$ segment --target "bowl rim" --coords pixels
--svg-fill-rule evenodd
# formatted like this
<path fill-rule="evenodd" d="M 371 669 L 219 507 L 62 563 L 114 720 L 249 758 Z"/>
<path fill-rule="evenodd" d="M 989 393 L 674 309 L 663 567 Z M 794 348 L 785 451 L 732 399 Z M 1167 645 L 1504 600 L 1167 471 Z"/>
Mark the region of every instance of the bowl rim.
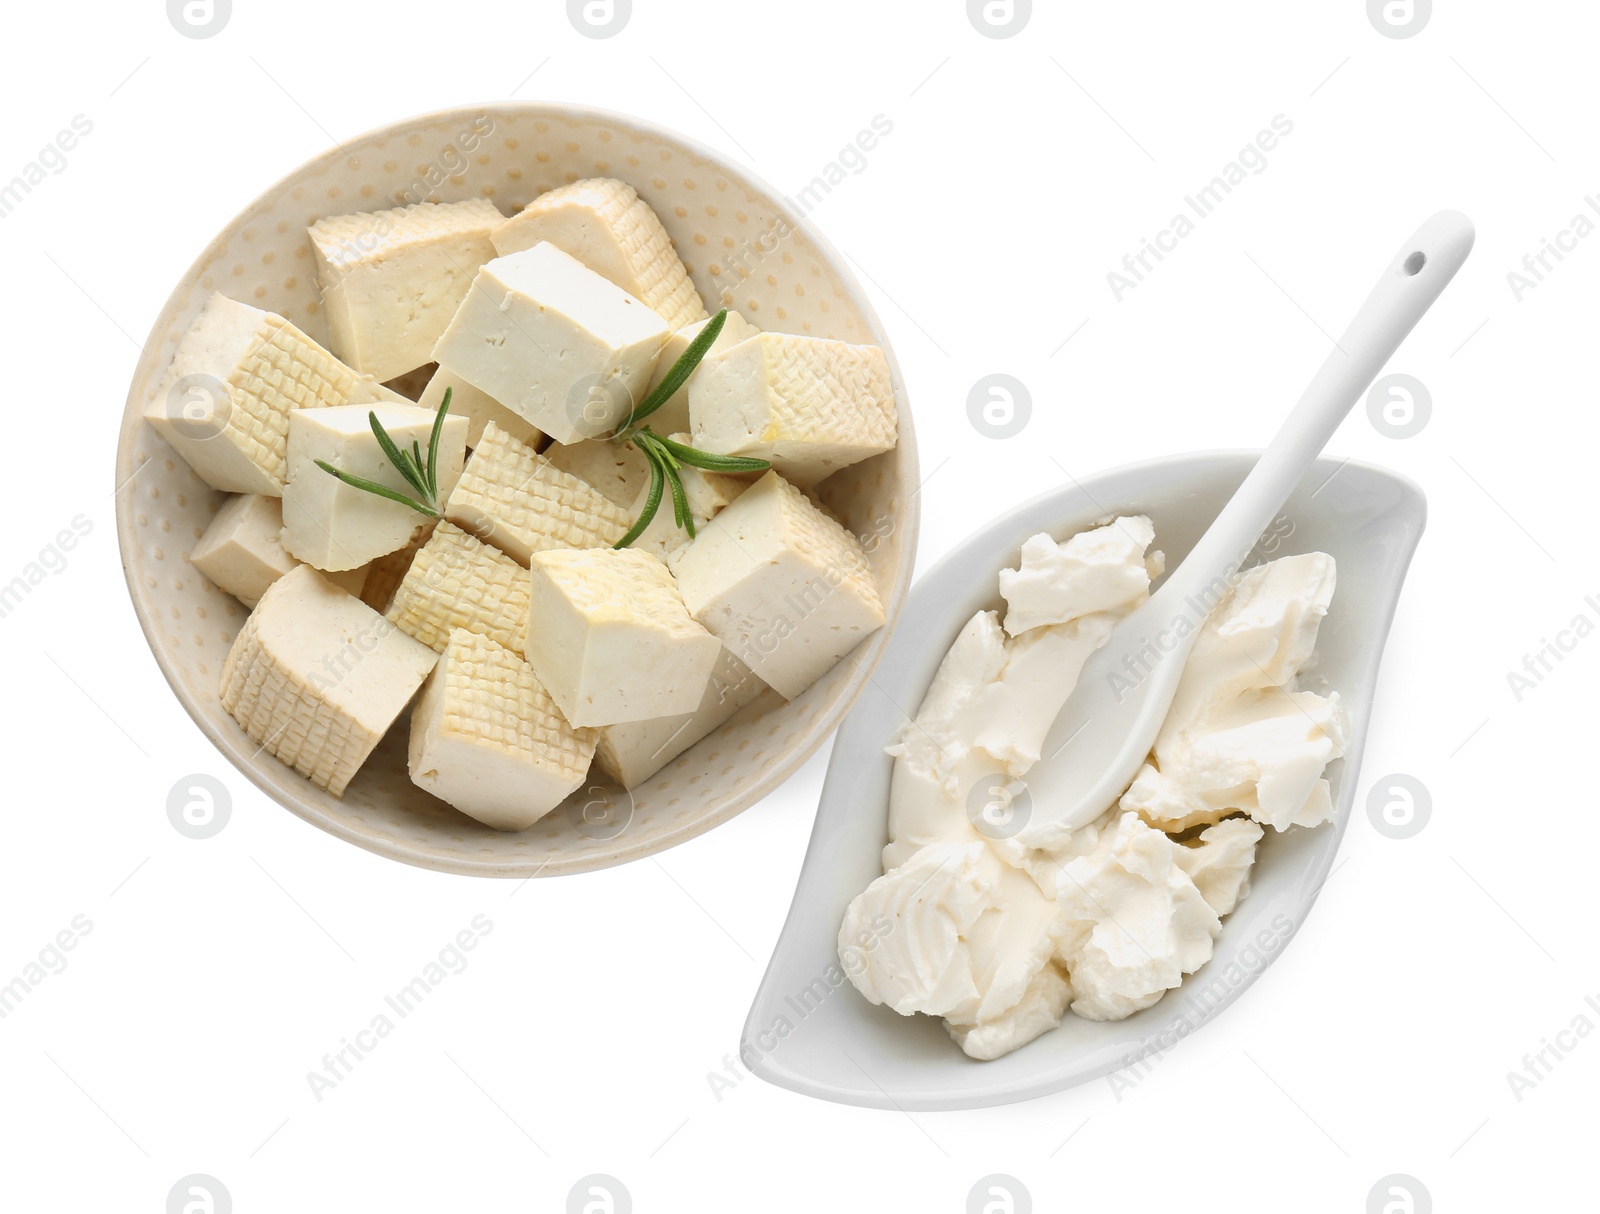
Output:
<path fill-rule="evenodd" d="M 151 326 L 132 371 L 113 468 L 117 542 L 124 583 L 146 643 L 169 688 L 204 736 L 240 772 L 272 801 L 327 833 L 366 850 L 420 868 L 459 875 L 521 879 L 567 875 L 613 867 L 666 851 L 717 827 L 757 804 L 791 777 L 833 733 L 867 685 L 899 620 L 913 577 L 920 524 L 920 463 L 908 390 L 885 327 L 845 257 L 785 195 L 759 175 L 699 141 L 657 123 L 600 107 L 555 101 L 507 100 L 453 106 L 403 117 L 347 138 L 284 173 L 259 192 L 212 237 L 178 278 Z M 883 597 L 885 623 L 843 659 L 854 667 L 829 711 L 818 714 L 776 763 L 717 811 L 653 838 L 608 850 L 585 850 L 563 860 L 482 860 L 434 854 L 423 847 L 371 835 L 294 798 L 286 798 L 255 769 L 260 756 L 208 720 L 197 698 L 190 695 L 156 635 L 128 556 L 136 546 L 132 486 L 144 464 L 133 467 L 134 449 L 144 426 L 137 389 L 149 373 L 161 339 L 203 267 L 250 214 L 305 175 L 353 155 L 348 148 L 416 126 L 473 118 L 486 113 L 607 125 L 621 133 L 636 133 L 675 145 L 767 197 L 775 213 L 805 238 L 838 277 L 840 286 L 886 357 L 895 393 L 898 433 L 895 457 L 905 485 L 895 527 L 905 547 L 896 577 Z"/>
<path fill-rule="evenodd" d="M 1146 1056 L 1145 1049 L 1103 1067 L 1073 1071 L 1061 1067 L 962 1091 L 875 1093 L 837 1086 L 782 1062 L 777 1051 L 758 1051 L 745 1062 L 751 1072 L 773 1086 L 826 1102 L 857 1107 L 923 1113 L 961 1112 L 1039 1099 L 1063 1092 Z M 1166 454 L 1098 470 L 1032 496 L 974 527 L 917 578 L 918 585 L 945 570 L 979 533 L 1012 527 L 1050 501 L 1072 494 L 1087 495 L 1097 483 L 1185 469 L 1203 473 L 1242 459 L 1258 459 L 1262 448 L 1227 447 Z M 1411 562 L 1427 528 L 1427 494 L 1414 479 L 1376 462 L 1322 453 L 1312 466 L 1335 465 L 1325 484 L 1347 468 L 1369 473 L 1394 485 L 1415 513 L 1415 527 L 1399 559 L 1400 579 L 1376 622 L 1382 642 L 1369 660 L 1373 691 L 1377 689 L 1383 659 Z M 763 1014 L 770 1011 L 769 991 L 796 921 L 816 908 L 806 886 L 807 869 L 829 825 L 820 803 L 788 911 L 757 985 L 740 1032 L 740 1050 L 764 1025 Z M 1335 838 L 1301 907 L 1295 935 L 1315 905 L 1337 858 L 1352 816 L 1371 717 L 1369 709 L 1354 722 L 1344 758 L 1335 815 L 1331 822 Z M 1247 975 L 1219 1006 L 1218 1014 L 1234 1003 L 1270 968 L 1270 961 Z M 837 751 L 825 777 L 823 803 L 828 799 L 828 787 L 836 780 Z M 1213 1015 L 1198 1028 L 1204 1029 L 1217 1016 Z"/>

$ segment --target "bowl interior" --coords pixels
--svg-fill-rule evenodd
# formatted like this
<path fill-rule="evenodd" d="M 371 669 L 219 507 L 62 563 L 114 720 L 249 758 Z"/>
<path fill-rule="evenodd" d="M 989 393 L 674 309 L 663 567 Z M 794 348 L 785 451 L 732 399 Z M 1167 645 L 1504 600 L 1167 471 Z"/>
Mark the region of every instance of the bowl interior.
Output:
<path fill-rule="evenodd" d="M 1151 1050 L 1164 1050 L 1211 1019 L 1260 974 L 1298 929 L 1328 873 L 1350 812 L 1381 651 L 1425 513 L 1422 495 L 1411 483 L 1375 467 L 1320 460 L 1256 550 L 1258 560 L 1320 549 L 1336 558 L 1338 582 L 1305 686 L 1338 691 L 1351 723 L 1348 756 L 1329 767 L 1337 818 L 1327 827 L 1268 833 L 1259 850 L 1250 893 L 1225 923 L 1212 960 L 1154 1006 L 1120 1022 L 1094 1023 L 1068 1014 L 1060 1027 L 1001 1059 L 983 1063 L 966 1058 L 934 1017 L 903 1017 L 868 1002 L 840 972 L 836 938 L 847 904 L 881 873 L 880 851 L 886 842 L 891 761 L 882 751 L 909 712 L 915 712 L 948 646 L 974 611 L 1000 606 L 996 574 L 1015 562 L 1021 541 L 1042 530 L 1062 539 L 1117 514 L 1147 513 L 1155 523 L 1156 543 L 1174 569 L 1242 481 L 1256 455 L 1229 453 L 1180 457 L 1109 472 L 1028 503 L 976 533 L 918 582 L 873 683 L 840 729 L 795 901 L 746 1024 L 742 1047 L 746 1064 L 771 1082 L 823 1098 L 871 1107 L 931 1110 L 976 1107 L 1042 1095 L 1132 1064 Z"/>
<path fill-rule="evenodd" d="M 184 276 L 158 319 L 136 369 L 123 420 L 116 475 L 119 543 L 133 604 L 161 669 L 189 713 L 235 766 L 286 807 L 332 833 L 383 854 L 437 870 L 511 877 L 579 872 L 648 855 L 709 829 L 758 801 L 804 761 L 860 693 L 888 638 L 908 586 L 916 536 L 916 453 L 903 382 L 878 320 L 840 257 L 775 191 L 690 141 L 619 115 L 559 106 L 507 103 L 443 112 L 405 121 L 348 141 L 270 187 L 218 235 Z M 583 790 L 529 831 L 508 835 L 481 826 L 410 784 L 404 762 L 407 713 L 340 799 L 330 796 L 258 750 L 221 708 L 217 693 L 222 661 L 247 613 L 189 565 L 188 555 L 222 501 L 140 420 L 179 342 L 213 290 L 281 314 L 321 342 L 327 335 L 306 227 L 323 216 L 416 202 L 490 198 L 508 217 L 545 189 L 602 174 L 626 180 L 657 210 L 708 306 L 726 302 L 761 328 L 882 345 L 892 368 L 902 436 L 897 450 L 842 471 L 818 488 L 818 496 L 867 547 L 890 622 L 793 703 L 770 693 L 628 795 L 604 786 Z M 598 828 L 582 808 L 598 798 L 613 808 Z"/>

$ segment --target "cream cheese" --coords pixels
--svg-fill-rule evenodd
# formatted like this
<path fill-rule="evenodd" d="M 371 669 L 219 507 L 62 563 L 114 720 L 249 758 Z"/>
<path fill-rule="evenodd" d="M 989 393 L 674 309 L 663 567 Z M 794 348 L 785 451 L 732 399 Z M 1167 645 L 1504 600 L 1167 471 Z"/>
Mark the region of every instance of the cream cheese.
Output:
<path fill-rule="evenodd" d="M 916 717 L 895 740 L 884 873 L 849 906 L 840 935 L 842 951 L 867 923 L 894 924 L 851 978 L 866 997 L 902 1013 L 938 1015 L 966 1054 L 985 1061 L 1006 1054 L 1058 1025 L 1066 1010 L 1093 1020 L 1119 1019 L 1150 1006 L 1210 959 L 1222 920 L 1245 896 L 1263 826 L 1317 825 L 1333 811 L 1323 768 L 1344 751 L 1339 700 L 1297 687 L 1334 589 L 1334 561 L 1320 553 L 1285 558 L 1247 573 L 1204 625 L 1153 753 L 1119 804 L 1051 850 L 1027 847 L 1018 836 L 1033 813 L 1024 779 L 1089 655 L 1107 641 L 1117 621 L 1144 602 L 1163 565 L 1149 518 L 1130 515 L 1061 542 L 1041 533 L 1022 545 L 1018 566 L 998 576 L 1006 610 L 973 615 L 944 656 Z"/>

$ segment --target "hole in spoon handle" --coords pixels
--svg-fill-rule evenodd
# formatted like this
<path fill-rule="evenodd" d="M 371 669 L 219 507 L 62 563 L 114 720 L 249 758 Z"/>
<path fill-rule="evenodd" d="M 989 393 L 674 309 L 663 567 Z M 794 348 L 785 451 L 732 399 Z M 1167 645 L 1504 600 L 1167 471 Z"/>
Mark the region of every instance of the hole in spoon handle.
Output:
<path fill-rule="evenodd" d="M 1411 253 L 1404 261 L 1402 267 L 1403 273 L 1409 276 L 1414 276 L 1423 268 L 1427 261 L 1426 254 L 1420 250 Z"/>

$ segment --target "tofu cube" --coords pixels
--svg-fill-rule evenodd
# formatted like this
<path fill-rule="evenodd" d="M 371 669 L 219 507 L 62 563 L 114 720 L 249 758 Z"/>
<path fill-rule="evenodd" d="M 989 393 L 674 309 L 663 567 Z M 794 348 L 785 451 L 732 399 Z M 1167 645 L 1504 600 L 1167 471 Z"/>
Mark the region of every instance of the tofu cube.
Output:
<path fill-rule="evenodd" d="M 711 472 L 685 464 L 680 469 L 680 478 L 697 533 L 752 484 L 751 476 L 736 476 Z M 686 530 L 678 526 L 674 517 L 670 497 L 664 495 L 662 505 L 643 533 L 632 542 L 631 548 L 652 553 L 665 560 L 670 554 L 689 542 L 691 538 Z M 630 518 L 637 518 L 647 500 L 649 487 L 647 482 L 639 491 L 629 510 Z M 686 445 L 691 442 L 687 434 L 672 434 L 669 438 Z"/>
<path fill-rule="evenodd" d="M 435 349 L 436 360 L 558 442 L 568 443 L 605 434 L 623 421 L 644 392 L 671 329 L 652 309 L 551 244 L 541 243 L 525 251 L 491 261 L 480 269 L 470 292 Z"/>
<path fill-rule="evenodd" d="M 658 410 L 649 416 L 648 423 L 658 434 L 690 430 L 689 387 L 700 374 L 704 364 L 704 359 L 689 378 Z M 656 369 L 648 390 L 653 392 L 709 321 L 709 317 L 680 328 L 672 334 L 658 358 Z M 759 333 L 760 329 L 731 308 L 721 331 L 704 358 L 709 360 Z"/>
<path fill-rule="evenodd" d="M 698 707 L 693 712 L 643 721 L 612 724 L 599 728 L 595 757 L 596 765 L 625 789 L 633 789 L 732 718 L 740 710 L 770 689 L 730 651 L 722 648 Z"/>
<path fill-rule="evenodd" d="M 144 413 L 145 420 L 212 488 L 231 493 L 281 496 L 287 472 L 287 441 L 290 411 L 401 398 L 345 365 L 282 317 L 214 293 L 179 344 L 172 364 Z"/>
<path fill-rule="evenodd" d="M 688 386 L 694 446 L 712 452 L 766 459 L 793 484 L 808 488 L 837 470 L 893 448 L 897 440 L 897 414 L 888 363 L 879 347 L 777 333 L 762 333 L 705 360 Z"/>
<path fill-rule="evenodd" d="M 606 547 L 622 537 L 631 525 L 631 517 L 585 482 L 563 471 L 490 423 L 445 506 L 446 518 L 526 566 L 534 553 L 554 548 Z"/>
<path fill-rule="evenodd" d="M 517 561 L 445 520 L 439 522 L 411 563 L 384 614 L 404 632 L 442 654 L 453 630 L 466 629 L 488 637 L 518 653 L 523 651 L 529 604 L 528 573 Z"/>
<path fill-rule="evenodd" d="M 648 459 L 635 446 L 592 439 L 569 444 L 553 443 L 541 454 L 555 467 L 584 481 L 609 500 L 629 512 L 651 479 Z"/>
<path fill-rule="evenodd" d="M 442 366 L 435 371 L 418 400 L 420 406 L 437 411 L 443 400 L 445 389 L 451 389 L 450 415 L 464 417 L 468 425 L 466 446 L 474 449 L 481 440 L 485 428 L 491 421 L 509 435 L 537 450 L 544 440 L 542 432 L 455 373 Z"/>
<path fill-rule="evenodd" d="M 533 247 L 542 241 L 551 243 L 642 302 L 662 316 L 672 329 L 706 317 L 706 309 L 656 212 L 627 183 L 613 179 L 598 178 L 578 181 L 543 193 L 494 233 L 494 244 L 501 257 Z"/>
<path fill-rule="evenodd" d="M 718 656 L 717 639 L 691 618 L 666 566 L 656 557 L 632 550 L 549 550 L 532 556 L 527 658 L 568 721 L 577 726 L 598 726 L 696 711 Z"/>
<path fill-rule="evenodd" d="M 308 566 L 301 565 L 272 584 L 240 630 L 224 662 L 220 692 L 222 705 L 255 743 L 338 798 L 435 666 L 436 653 L 400 632 L 388 621 Z"/>
<path fill-rule="evenodd" d="M 283 526 L 281 499 L 262 495 L 241 495 L 228 498 L 189 555 L 189 562 L 221 590 L 237 598 L 248 607 L 254 608 L 269 586 L 300 564 L 286 553 L 280 540 Z"/>
<path fill-rule="evenodd" d="M 856 538 L 775 472 L 767 472 L 699 533 L 698 537 L 672 554 L 671 567 L 690 613 L 763 680 L 787 699 L 794 699 L 885 621 L 884 610 L 871 567 Z"/>
<path fill-rule="evenodd" d="M 433 348 L 462 302 L 479 267 L 496 256 L 491 236 L 504 218 L 487 198 L 454 203 L 423 203 L 381 211 L 328 217 L 309 228 L 333 351 L 358 370 L 386 382 L 431 361 Z"/>
<path fill-rule="evenodd" d="M 595 730 L 570 727 L 524 658 L 484 636 L 455 629 L 412 712 L 408 767 L 414 784 L 489 827 L 505 831 L 523 831 L 561 804 L 585 780 L 596 746 Z"/>
<path fill-rule="evenodd" d="M 410 568 L 417 554 L 432 536 L 438 521 L 424 519 L 412 541 L 403 548 L 374 560 L 368 567 L 358 597 L 369 606 L 381 613 L 386 612 L 396 591 Z"/>
<path fill-rule="evenodd" d="M 284 544 L 290 554 L 327 572 L 352 569 L 407 546 L 427 518 L 417 511 L 341 481 L 318 466 L 316 460 L 413 497 L 415 493 L 385 454 L 371 427 L 371 413 L 403 452 L 419 447 L 425 465 L 436 412 L 415 405 L 343 406 L 295 412 L 290 419 L 288 481 L 283 492 Z M 464 467 L 466 419 L 447 416 L 441 433 L 437 467 L 441 501 L 454 489 Z"/>

